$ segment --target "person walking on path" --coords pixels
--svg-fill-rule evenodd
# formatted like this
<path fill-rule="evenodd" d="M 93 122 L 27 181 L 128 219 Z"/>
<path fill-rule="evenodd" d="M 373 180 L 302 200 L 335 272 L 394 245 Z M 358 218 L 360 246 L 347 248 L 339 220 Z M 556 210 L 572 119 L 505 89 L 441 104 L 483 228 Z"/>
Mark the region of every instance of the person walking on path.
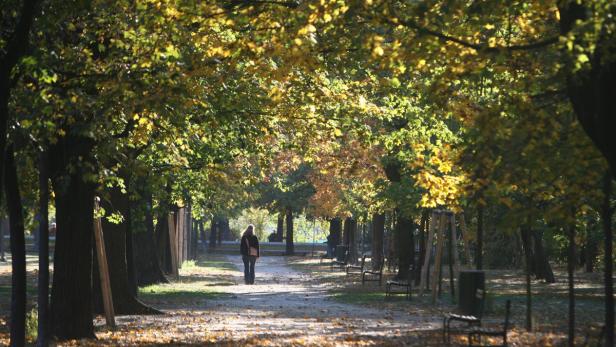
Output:
<path fill-rule="evenodd" d="M 256 259 L 260 256 L 259 243 L 257 238 L 254 234 L 254 226 L 250 224 L 243 233 L 240 244 L 240 250 L 242 257 L 244 265 L 244 278 L 246 284 L 254 284 L 255 276 L 255 267 Z"/>

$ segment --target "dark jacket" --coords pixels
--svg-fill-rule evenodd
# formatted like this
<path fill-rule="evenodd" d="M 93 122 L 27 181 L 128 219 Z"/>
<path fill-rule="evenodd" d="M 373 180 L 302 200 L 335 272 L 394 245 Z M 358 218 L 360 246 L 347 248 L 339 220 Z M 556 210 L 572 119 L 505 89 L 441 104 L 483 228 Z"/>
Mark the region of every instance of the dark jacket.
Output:
<path fill-rule="evenodd" d="M 260 251 L 259 244 L 257 237 L 254 235 L 247 236 L 245 235 L 241 237 L 240 248 L 241 255 L 246 256 L 250 255 L 249 254 L 248 244 L 249 246 L 257 248 L 258 253 L 258 257 L 260 255 Z M 248 240 L 248 242 L 245 241 Z"/>

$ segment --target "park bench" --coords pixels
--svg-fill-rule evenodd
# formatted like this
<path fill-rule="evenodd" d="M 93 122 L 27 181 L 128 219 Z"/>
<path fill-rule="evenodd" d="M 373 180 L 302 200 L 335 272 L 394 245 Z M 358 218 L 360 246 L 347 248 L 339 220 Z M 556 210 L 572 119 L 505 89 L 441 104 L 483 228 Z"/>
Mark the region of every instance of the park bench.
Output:
<path fill-rule="evenodd" d="M 407 299 L 411 299 L 411 291 L 413 282 L 415 267 L 411 264 L 408 271 L 406 279 L 393 279 L 386 282 L 386 298 L 395 294 L 406 294 Z M 405 291 L 401 292 L 392 291 L 396 287 L 401 287 Z"/>
<path fill-rule="evenodd" d="M 340 245 L 336 246 L 335 254 L 335 258 L 331 263 L 331 267 L 332 271 L 336 266 L 342 269 L 348 264 L 349 258 L 349 252 L 347 247 L 345 246 Z"/>
<path fill-rule="evenodd" d="M 477 314 L 464 314 L 452 312 L 445 314 L 443 321 L 443 339 L 448 343 L 450 342 L 451 326 L 451 321 L 457 321 L 467 323 L 468 326 L 480 326 L 484 308 L 485 296 L 485 292 L 481 289 L 476 289 L 475 296 L 479 303 L 479 308 L 476 310 Z M 457 333 L 466 332 L 465 330 L 456 330 Z"/>
<path fill-rule="evenodd" d="M 364 270 L 366 255 L 363 255 L 361 260 L 360 265 L 356 265 L 350 264 L 346 265 L 346 273 L 347 275 L 354 274 L 362 274 Z"/>
<path fill-rule="evenodd" d="M 501 337 L 503 343 L 499 346 L 508 346 L 507 339 L 507 335 L 509 327 L 510 314 L 511 306 L 511 300 L 507 300 L 506 304 L 505 319 L 502 328 L 491 328 L 479 327 L 481 326 L 471 328 L 468 332 L 468 345 L 473 347 L 473 342 L 474 338 L 479 338 L 479 344 L 481 345 L 481 336 Z"/>
<path fill-rule="evenodd" d="M 379 264 L 378 268 L 370 270 L 366 270 L 362 271 L 362 286 L 365 282 L 378 281 L 379 283 L 379 287 L 382 283 L 382 277 L 384 265 L 384 261 L 382 259 Z"/>
<path fill-rule="evenodd" d="M 394 295 L 395 294 L 405 294 L 407 299 L 410 300 L 411 296 L 412 280 L 412 276 L 411 278 L 410 274 L 408 279 L 400 279 L 388 280 L 386 283 L 386 298 Z M 394 287 L 400 287 L 404 288 L 404 292 L 398 292 L 393 290 Z"/>

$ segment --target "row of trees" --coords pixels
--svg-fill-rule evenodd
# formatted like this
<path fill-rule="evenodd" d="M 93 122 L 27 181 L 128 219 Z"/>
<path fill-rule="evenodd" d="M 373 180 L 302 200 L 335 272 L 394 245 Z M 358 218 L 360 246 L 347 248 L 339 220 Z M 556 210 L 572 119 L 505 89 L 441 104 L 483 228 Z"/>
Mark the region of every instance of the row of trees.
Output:
<path fill-rule="evenodd" d="M 97 296 L 92 285 L 93 196 L 100 195 L 104 203 L 110 263 L 119 272 L 111 277 L 116 312 L 152 312 L 136 299 L 136 282 L 165 280 L 160 268 L 167 271 L 168 213 L 188 206 L 201 231 L 204 221 L 221 216 L 231 217 L 251 204 L 285 215 L 288 253 L 293 253 L 293 216 L 301 212 L 331 219 L 333 235 L 353 235 L 357 223 L 372 220 L 374 255 L 378 255 L 386 213 L 393 215 L 401 278 L 414 260 L 413 225 L 426 229 L 428 209 L 441 208 L 464 213 L 474 234 L 477 267 L 483 267 L 483 240 L 486 234 L 520 232 L 527 272 L 551 281 L 543 240 L 544 230 L 567 237 L 571 287 L 577 245 L 589 250 L 589 260 L 602 253 L 605 276 L 606 326 L 613 327 L 611 186 L 616 160 L 610 131 L 613 127 L 614 7 L 610 1 L 506 2 L 285 1 L 176 2 L 168 0 L 139 2 L 10 0 L 1 10 L 0 67 L 0 172 L 4 173 L 5 201 L 10 218 L 13 275 L 11 342 L 20 346 L 24 340 L 25 285 L 24 216 L 36 211 L 41 217 L 39 343 L 45 344 L 47 332 L 60 339 L 94 337 L 92 315 Z M 55 211 L 57 230 L 50 309 L 47 313 L 46 221 L 50 201 Z M 613 329 L 607 329 L 607 344 L 613 344 Z M 592 237 L 602 228 L 603 238 Z"/>

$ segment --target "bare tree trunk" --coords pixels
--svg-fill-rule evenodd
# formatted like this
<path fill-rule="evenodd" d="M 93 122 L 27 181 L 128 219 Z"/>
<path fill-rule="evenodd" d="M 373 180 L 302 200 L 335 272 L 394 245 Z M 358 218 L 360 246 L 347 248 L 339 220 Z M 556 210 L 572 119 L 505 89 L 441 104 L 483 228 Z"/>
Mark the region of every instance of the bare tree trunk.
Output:
<path fill-rule="evenodd" d="M 532 302 L 531 279 L 531 275 L 532 253 L 530 244 L 531 242 L 531 231 L 529 226 L 523 226 L 520 230 L 522 238 L 525 255 L 525 268 L 526 290 L 526 331 L 532 331 Z"/>
<path fill-rule="evenodd" d="M 421 273 L 423 265 L 425 260 L 426 248 L 426 242 L 425 238 L 428 224 L 429 212 L 427 209 L 423 209 L 420 223 L 419 236 L 419 256 L 418 263 L 415 264 L 415 284 L 419 285 L 421 278 Z"/>
<path fill-rule="evenodd" d="M 131 288 L 129 281 L 127 260 L 126 235 L 129 228 L 130 230 L 130 221 L 125 219 L 124 221 L 118 224 L 110 222 L 104 217 L 102 223 L 104 240 L 108 266 L 109 270 L 109 275 L 113 300 L 114 311 L 119 314 L 150 314 L 158 312 L 139 301 Z M 129 209 L 129 199 L 128 194 L 122 193 L 119 187 L 114 187 L 109 190 L 109 200 L 104 200 L 102 205 L 107 212 L 118 212 L 125 216 L 129 216 L 127 212 Z M 94 305 L 96 312 L 103 313 L 103 306 L 98 262 L 95 257 L 93 264 L 93 289 Z"/>
<path fill-rule="evenodd" d="M 373 222 L 372 223 L 372 262 L 373 270 L 377 270 L 382 264 L 383 260 L 383 247 L 384 237 L 385 219 L 385 215 L 381 213 L 382 214 L 374 214 L 372 217 Z"/>
<path fill-rule="evenodd" d="M 409 279 L 409 268 L 412 262 L 411 260 L 414 255 L 414 248 L 412 244 L 412 239 L 411 235 L 412 231 L 412 222 L 408 217 L 404 216 L 398 211 L 397 214 L 397 218 L 395 227 L 396 251 L 398 258 L 398 271 L 397 278 L 404 280 Z"/>
<path fill-rule="evenodd" d="M 39 229 L 39 258 L 38 289 L 38 321 L 37 346 L 44 347 L 49 345 L 48 333 L 49 329 L 49 222 L 48 210 L 49 198 L 49 171 L 47 154 L 43 152 L 39 154 L 39 214 L 40 218 Z"/>
<path fill-rule="evenodd" d="M 280 213 L 279 211 L 277 219 L 276 239 L 275 241 L 278 242 L 282 242 L 284 234 L 284 215 L 281 211 Z"/>
<path fill-rule="evenodd" d="M 572 222 L 568 227 L 568 239 L 569 243 L 568 248 L 567 267 L 568 273 L 568 295 L 569 303 L 568 312 L 569 316 L 568 325 L 568 343 L 570 347 L 574 347 L 575 343 L 575 303 L 574 280 L 574 274 L 576 261 L 575 240 L 575 222 Z M 572 217 L 575 218 L 575 213 Z"/>
<path fill-rule="evenodd" d="M 612 184 L 612 175 L 609 171 L 604 178 L 604 185 L 603 189 L 604 197 L 601 214 L 602 216 L 604 236 L 604 271 L 605 293 L 605 346 L 614 346 L 614 302 L 613 279 L 613 253 L 612 255 L 613 245 L 612 218 L 614 210 L 611 206 Z"/>
<path fill-rule="evenodd" d="M 134 257 L 135 258 L 136 276 L 137 285 L 141 286 L 158 283 L 167 283 L 168 281 L 165 277 L 160 264 L 159 251 L 156 246 L 156 236 L 153 218 L 152 207 L 152 195 L 150 191 L 141 193 L 144 199 L 141 203 L 145 205 L 145 212 L 144 221 L 146 229 L 145 232 L 138 232 L 133 234 L 133 240 L 140 247 L 136 247 Z"/>
<path fill-rule="evenodd" d="M 555 283 L 555 278 L 550 264 L 548 260 L 543 246 L 542 233 L 536 231 L 531 234 L 534 240 L 534 265 L 535 273 L 538 279 L 544 279 L 548 283 Z"/>
<path fill-rule="evenodd" d="M 92 305 L 93 218 L 95 182 L 90 177 L 95 173 L 89 170 L 96 165 L 93 156 L 94 140 L 69 133 L 50 148 L 50 162 L 56 209 L 56 238 L 54 256 L 54 267 L 50 305 L 52 334 L 59 339 L 95 338 L 93 326 Z"/>
<path fill-rule="evenodd" d="M 11 264 L 12 273 L 11 280 L 11 308 L 10 331 L 10 346 L 21 346 L 25 345 L 25 322 L 26 300 L 26 262 L 25 247 L 24 224 L 21 197 L 19 190 L 18 178 L 13 149 L 12 145 L 6 149 L 5 166 L 5 189 L 7 201 L 7 206 L 9 214 L 10 232 Z"/>
<path fill-rule="evenodd" d="M 476 268 L 479 270 L 483 269 L 483 232 L 484 224 L 483 220 L 484 216 L 484 210 L 483 206 L 478 206 L 477 211 L 477 239 L 476 262 Z"/>
<path fill-rule="evenodd" d="M 293 255 L 294 253 L 294 243 L 293 236 L 294 230 L 293 217 L 293 213 L 291 209 L 292 208 L 287 208 L 286 217 L 286 233 L 287 231 L 286 240 L 286 254 L 289 255 Z"/>
<path fill-rule="evenodd" d="M 217 235 L 218 225 L 218 221 L 216 216 L 213 216 L 211 220 L 210 236 L 209 241 L 209 248 L 213 250 L 216 246 Z"/>

